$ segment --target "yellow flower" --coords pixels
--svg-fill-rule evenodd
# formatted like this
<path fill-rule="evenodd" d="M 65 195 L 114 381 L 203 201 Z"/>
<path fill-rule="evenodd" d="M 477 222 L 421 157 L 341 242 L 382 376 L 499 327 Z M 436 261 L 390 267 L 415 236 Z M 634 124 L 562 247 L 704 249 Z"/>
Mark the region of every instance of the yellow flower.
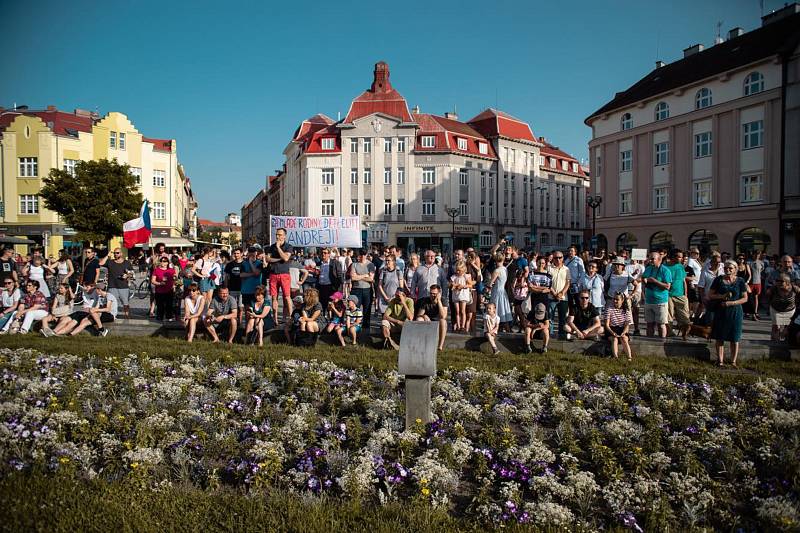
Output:
<path fill-rule="evenodd" d="M 422 424 L 422 420 L 421 418 L 417 418 L 415 421 L 416 424 Z"/>
<path fill-rule="evenodd" d="M 61 457 L 59 460 L 60 463 L 62 464 L 66 464 L 70 462 L 70 459 L 67 457 Z"/>
<path fill-rule="evenodd" d="M 422 491 L 421 491 L 424 496 L 428 496 L 430 494 L 430 490 L 427 488 L 423 488 Z"/>
<path fill-rule="evenodd" d="M 130 464 L 131 469 L 136 469 L 139 465 L 138 461 Z"/>
<path fill-rule="evenodd" d="M 423 478 L 420 480 L 420 484 L 423 485 L 427 485 L 429 481 L 428 482 L 427 478 Z"/>

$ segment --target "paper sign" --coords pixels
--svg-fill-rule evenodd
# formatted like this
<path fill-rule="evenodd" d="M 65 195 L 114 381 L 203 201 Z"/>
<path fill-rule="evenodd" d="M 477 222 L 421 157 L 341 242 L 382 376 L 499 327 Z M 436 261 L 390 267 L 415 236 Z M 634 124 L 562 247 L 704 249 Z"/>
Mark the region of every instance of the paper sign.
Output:
<path fill-rule="evenodd" d="M 358 216 L 346 217 L 307 217 L 285 216 L 271 216 L 271 226 L 270 235 L 272 244 L 276 241 L 275 234 L 277 229 L 282 228 L 287 231 L 287 242 L 294 247 L 303 248 L 308 247 L 338 247 L 361 248 L 361 224 Z"/>
<path fill-rule="evenodd" d="M 637 248 L 633 248 L 631 251 L 631 256 L 630 256 L 632 260 L 642 260 L 642 261 L 647 259 L 647 249 Z"/>

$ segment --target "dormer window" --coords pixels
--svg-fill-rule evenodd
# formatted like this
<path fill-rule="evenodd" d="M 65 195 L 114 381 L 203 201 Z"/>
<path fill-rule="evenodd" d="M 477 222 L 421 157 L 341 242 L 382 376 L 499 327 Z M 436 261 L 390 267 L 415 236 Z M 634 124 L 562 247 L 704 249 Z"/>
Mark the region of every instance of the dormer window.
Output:
<path fill-rule="evenodd" d="M 457 138 L 458 149 L 464 151 L 468 150 L 467 149 L 467 140 L 463 138 Z"/>
<path fill-rule="evenodd" d="M 552 168 L 556 168 L 556 159 L 552 157 L 550 157 L 549 160 L 549 166 Z"/>
<path fill-rule="evenodd" d="M 335 138 L 322 138 L 322 150 L 334 150 L 335 148 Z"/>
<path fill-rule="evenodd" d="M 421 139 L 421 146 L 424 148 L 434 148 L 435 146 L 435 136 L 422 136 Z"/>
<path fill-rule="evenodd" d="M 478 143 L 479 153 L 482 154 L 488 154 L 488 147 L 487 143 L 481 142 Z"/>

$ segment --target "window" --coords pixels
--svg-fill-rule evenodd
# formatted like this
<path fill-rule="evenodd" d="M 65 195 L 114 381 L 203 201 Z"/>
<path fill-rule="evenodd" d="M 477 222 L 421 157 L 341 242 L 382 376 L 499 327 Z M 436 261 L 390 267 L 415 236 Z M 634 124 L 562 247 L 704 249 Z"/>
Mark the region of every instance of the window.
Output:
<path fill-rule="evenodd" d="M 130 174 L 133 175 L 136 183 L 136 185 L 141 185 L 141 175 L 142 169 L 138 167 L 130 167 Z"/>
<path fill-rule="evenodd" d="M 655 108 L 655 121 L 663 120 L 669 118 L 669 105 L 665 102 L 659 102 Z"/>
<path fill-rule="evenodd" d="M 392 201 L 389 199 L 385 199 L 384 204 L 384 213 L 387 215 L 391 215 L 392 207 Z"/>
<path fill-rule="evenodd" d="M 422 173 L 422 184 L 434 184 L 435 178 L 435 167 L 424 167 Z"/>
<path fill-rule="evenodd" d="M 485 203 L 483 202 L 481 202 L 480 210 L 480 214 L 481 218 L 485 218 Z"/>
<path fill-rule="evenodd" d="M 458 138 L 457 141 L 458 149 L 464 151 L 468 150 L 467 149 L 467 140 L 463 138 Z"/>
<path fill-rule="evenodd" d="M 467 169 L 460 169 L 459 172 L 459 182 L 460 186 L 467 186 L 468 184 L 468 173 Z"/>
<path fill-rule="evenodd" d="M 39 204 L 37 195 L 20 195 L 20 208 L 19 213 L 20 215 L 37 214 L 39 213 Z"/>
<path fill-rule="evenodd" d="M 358 151 L 358 139 L 356 138 L 351 138 L 350 141 L 350 153 L 357 153 Z"/>
<path fill-rule="evenodd" d="M 712 190 L 712 183 L 710 179 L 706 180 L 696 181 L 693 187 L 693 203 L 694 207 L 708 207 L 712 205 L 712 198 L 711 194 Z"/>
<path fill-rule="evenodd" d="M 556 159 L 552 157 L 550 157 L 549 160 L 549 166 L 552 168 L 556 168 Z"/>
<path fill-rule="evenodd" d="M 481 142 L 478 143 L 479 153 L 482 154 L 488 154 L 488 147 L 487 143 Z"/>
<path fill-rule="evenodd" d="M 405 152 L 405 148 L 406 142 L 405 138 L 398 138 L 397 145 L 397 149 L 398 153 L 402 153 Z"/>
<path fill-rule="evenodd" d="M 632 211 L 632 191 L 621 191 L 620 193 L 619 214 L 630 214 Z"/>
<path fill-rule="evenodd" d="M 166 219 L 166 202 L 153 202 L 152 205 L 153 219 L 164 220 Z"/>
<path fill-rule="evenodd" d="M 78 161 L 79 160 L 68 159 L 64 159 L 63 170 L 73 176 L 75 176 L 75 167 Z M 133 168 L 130 172 L 132 173 Z"/>
<path fill-rule="evenodd" d="M 352 216 L 356 216 L 359 214 L 358 211 L 358 200 L 351 200 L 351 204 L 350 215 Z"/>
<path fill-rule="evenodd" d="M 322 185 L 334 185 L 334 168 L 323 168 L 322 171 Z"/>
<path fill-rule="evenodd" d="M 572 163 L 572 172 L 574 173 L 578 173 L 578 163 Z"/>
<path fill-rule="evenodd" d="M 632 151 L 630 150 L 620 151 L 620 171 L 622 172 L 631 171 L 632 167 Z"/>
<path fill-rule="evenodd" d="M 363 177 L 363 181 L 365 185 L 371 184 L 371 168 L 370 170 L 369 168 L 364 170 Z"/>
<path fill-rule="evenodd" d="M 655 144 L 655 166 L 661 166 L 669 164 L 669 142 L 663 142 Z"/>
<path fill-rule="evenodd" d="M 117 145 L 117 136 L 116 132 L 112 131 L 110 132 L 109 141 L 109 147 L 112 149 L 116 149 Z"/>
<path fill-rule="evenodd" d="M 562 160 L 562 170 L 567 171 L 568 171 L 568 163 L 566 160 Z"/>
<path fill-rule="evenodd" d="M 321 142 L 322 144 L 322 150 L 334 150 L 335 148 L 335 140 L 334 138 L 326 137 L 327 138 L 322 138 Z"/>
<path fill-rule="evenodd" d="M 667 187 L 663 186 L 654 188 L 654 202 L 653 207 L 654 211 L 659 211 L 668 209 L 668 191 Z"/>
<path fill-rule="evenodd" d="M 762 146 L 763 142 L 763 120 L 759 120 L 752 122 L 743 124 L 743 149 L 749 149 Z"/>
<path fill-rule="evenodd" d="M 358 184 L 358 170 L 354 168 L 352 168 L 350 174 L 350 182 L 353 186 Z"/>
<path fill-rule="evenodd" d="M 763 177 L 760 175 L 742 176 L 742 202 L 757 202 L 762 200 L 763 182 Z"/>
<path fill-rule="evenodd" d="M 459 216 L 464 217 L 468 216 L 468 213 L 467 202 L 460 202 L 459 207 Z"/>
<path fill-rule="evenodd" d="M 371 216 L 371 200 L 364 200 L 364 208 L 363 206 L 364 212 L 364 216 L 367 217 Z"/>
<path fill-rule="evenodd" d="M 403 199 L 398 199 L 397 202 L 397 215 L 404 215 L 405 213 L 405 200 Z"/>
<path fill-rule="evenodd" d="M 695 99 L 695 105 L 696 109 L 700 109 L 708 107 L 712 105 L 712 92 L 706 88 L 701 88 L 697 93 Z"/>
<path fill-rule="evenodd" d="M 753 72 L 746 77 L 744 84 L 744 95 L 747 96 L 761 92 L 764 90 L 764 77 L 758 72 Z"/>
<path fill-rule="evenodd" d="M 422 215 L 427 216 L 433 216 L 435 213 L 435 201 L 431 200 L 423 200 L 422 205 Z"/>
<path fill-rule="evenodd" d="M 153 170 L 153 187 L 165 187 L 165 171 L 161 170 Z"/>
<path fill-rule="evenodd" d="M 404 184 L 405 182 L 405 169 L 403 168 L 399 168 L 397 172 L 397 183 L 400 184 Z"/>
<path fill-rule="evenodd" d="M 435 146 L 435 136 L 422 136 L 421 139 L 421 146 L 424 148 L 434 148 Z"/>
<path fill-rule="evenodd" d="M 321 212 L 322 216 L 334 216 L 334 200 L 322 200 L 322 208 Z"/>
<path fill-rule="evenodd" d="M 621 130 L 626 130 L 631 129 L 633 124 L 632 120 L 632 116 L 631 113 L 624 113 L 621 118 Z"/>
<path fill-rule="evenodd" d="M 384 173 L 384 184 L 386 185 L 390 185 L 391 183 L 391 168 L 385 168 Z"/>
<path fill-rule="evenodd" d="M 364 153 L 370 153 L 371 151 L 371 139 L 369 138 L 364 138 L 363 141 L 363 145 Z"/>
<path fill-rule="evenodd" d="M 121 150 L 125 150 L 126 148 L 126 133 L 120 131 L 119 136 L 119 149 Z"/>
<path fill-rule="evenodd" d="M 712 153 L 712 132 L 703 132 L 705 133 L 695 134 L 695 158 L 709 157 Z"/>
<path fill-rule="evenodd" d="M 392 139 L 390 138 L 384 138 L 384 152 L 389 154 L 392 150 L 391 151 L 392 145 Z"/>
<path fill-rule="evenodd" d="M 19 159 L 19 177 L 34 177 L 38 176 L 38 158 L 34 157 L 23 157 Z"/>

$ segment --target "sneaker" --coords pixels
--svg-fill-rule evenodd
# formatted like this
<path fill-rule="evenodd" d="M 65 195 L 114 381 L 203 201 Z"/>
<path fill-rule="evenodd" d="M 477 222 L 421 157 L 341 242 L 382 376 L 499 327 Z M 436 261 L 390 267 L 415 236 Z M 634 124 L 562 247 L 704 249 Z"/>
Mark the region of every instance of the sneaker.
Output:
<path fill-rule="evenodd" d="M 545 346 L 540 350 L 540 353 L 544 354 L 548 352 L 548 348 L 549 347 Z"/>
<path fill-rule="evenodd" d="M 532 349 L 530 344 L 528 344 L 525 346 L 524 353 L 527 354 L 531 354 L 533 350 Z"/>
<path fill-rule="evenodd" d="M 41 327 L 41 332 L 44 337 L 51 337 L 55 335 L 54 331 L 50 328 L 46 326 Z"/>
<path fill-rule="evenodd" d="M 567 341 L 571 341 L 573 340 L 573 336 L 569 333 L 566 334 L 566 339 Z"/>
<path fill-rule="evenodd" d="M 106 337 L 108 334 L 109 330 L 106 328 L 101 328 L 103 329 L 99 330 L 99 335 L 103 337 Z"/>
<path fill-rule="evenodd" d="M 493 348 L 493 355 L 498 355 L 500 352 L 499 348 Z"/>

